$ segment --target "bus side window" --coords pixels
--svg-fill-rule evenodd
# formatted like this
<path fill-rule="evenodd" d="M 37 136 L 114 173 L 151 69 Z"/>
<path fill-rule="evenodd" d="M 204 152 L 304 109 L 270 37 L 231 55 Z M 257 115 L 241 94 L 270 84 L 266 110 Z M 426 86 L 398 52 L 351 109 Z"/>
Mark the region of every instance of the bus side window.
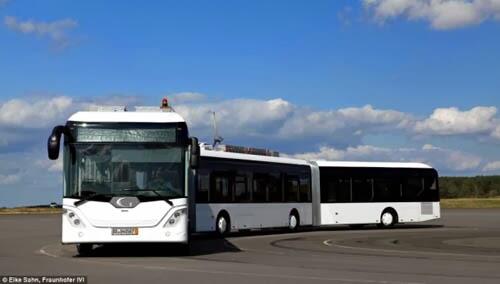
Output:
<path fill-rule="evenodd" d="M 401 197 L 401 186 L 399 178 L 374 178 L 374 186 L 375 202 L 395 202 L 400 201 Z"/>
<path fill-rule="evenodd" d="M 256 173 L 254 173 L 253 178 L 253 183 L 252 181 L 253 187 L 253 202 L 257 202 L 257 203 L 261 202 L 266 202 L 267 189 L 268 185 L 268 178 L 266 174 Z"/>
<path fill-rule="evenodd" d="M 243 174 L 238 174 L 234 176 L 233 187 L 234 185 L 234 190 L 235 202 L 249 202 L 250 200 L 250 191 L 247 186 L 247 176 Z"/>
<path fill-rule="evenodd" d="M 350 202 L 351 200 L 351 179 L 349 178 L 340 177 L 335 180 L 334 188 L 335 198 L 335 202 Z"/>
<path fill-rule="evenodd" d="M 268 201 L 271 202 L 283 202 L 283 195 L 281 178 L 281 174 L 277 172 L 272 172 L 267 175 Z"/>
<path fill-rule="evenodd" d="M 436 175 L 432 174 L 426 174 L 423 179 L 424 181 L 424 189 L 422 201 L 439 201 L 439 195 Z"/>
<path fill-rule="evenodd" d="M 403 188 L 403 200 L 406 201 L 420 201 L 420 199 L 423 189 L 423 180 L 421 177 L 415 176 L 410 176 L 406 178 L 406 183 L 404 183 Z"/>
<path fill-rule="evenodd" d="M 311 200 L 311 193 L 310 178 L 307 174 L 303 174 L 300 178 L 300 202 L 310 202 Z"/>
<path fill-rule="evenodd" d="M 321 184 L 322 198 L 321 202 L 330 203 L 335 203 L 337 202 L 342 203 L 351 201 L 351 191 L 350 178 L 338 177 L 329 177 L 325 184 Z"/>
<path fill-rule="evenodd" d="M 355 177 L 356 178 L 352 178 L 352 202 L 369 202 L 373 201 L 373 179 L 369 178 Z"/>
<path fill-rule="evenodd" d="M 202 172 L 200 171 L 198 175 L 198 181 L 196 195 L 196 202 L 203 203 L 205 203 L 209 201 L 209 195 L 210 177 L 208 172 Z"/>
<path fill-rule="evenodd" d="M 299 180 L 298 176 L 286 175 L 285 184 L 285 201 L 288 202 L 298 202 L 299 188 Z"/>
<path fill-rule="evenodd" d="M 213 172 L 211 176 L 212 180 L 212 192 L 210 192 L 210 196 L 213 197 L 210 201 L 213 202 L 217 202 L 221 203 L 228 202 L 232 202 L 232 191 L 230 187 L 229 180 L 229 175 L 226 173 L 217 172 Z"/>
<path fill-rule="evenodd" d="M 322 178 L 321 181 L 320 189 L 321 193 L 321 202 L 324 203 L 336 202 L 334 187 L 334 181 L 335 180 L 331 179 L 326 180 L 326 178 Z"/>

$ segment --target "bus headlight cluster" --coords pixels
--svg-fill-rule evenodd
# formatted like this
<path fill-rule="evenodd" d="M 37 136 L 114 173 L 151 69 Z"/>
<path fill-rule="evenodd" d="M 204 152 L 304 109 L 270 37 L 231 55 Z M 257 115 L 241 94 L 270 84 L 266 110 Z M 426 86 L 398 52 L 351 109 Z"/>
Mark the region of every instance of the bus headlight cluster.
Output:
<path fill-rule="evenodd" d="M 81 219 L 76 213 L 71 210 L 67 209 L 64 209 L 63 212 L 67 217 L 71 225 L 75 227 L 85 227 Z"/>
<path fill-rule="evenodd" d="M 168 220 L 165 225 L 167 227 L 176 225 L 180 219 L 186 216 L 187 212 L 187 208 L 182 208 L 175 211 Z"/>

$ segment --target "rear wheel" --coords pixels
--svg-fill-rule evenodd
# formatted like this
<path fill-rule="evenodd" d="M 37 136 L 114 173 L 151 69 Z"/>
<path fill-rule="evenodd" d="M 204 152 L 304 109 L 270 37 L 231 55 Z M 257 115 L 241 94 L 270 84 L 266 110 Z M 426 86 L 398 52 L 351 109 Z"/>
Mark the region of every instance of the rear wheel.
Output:
<path fill-rule="evenodd" d="M 227 235 L 229 233 L 230 229 L 230 220 L 228 216 L 225 212 L 221 213 L 220 213 L 216 220 L 216 230 L 218 234 L 218 235 L 223 236 Z"/>
<path fill-rule="evenodd" d="M 296 211 L 292 211 L 289 216 L 288 225 L 290 230 L 295 231 L 299 227 L 300 223 L 300 221 L 298 213 Z"/>
<path fill-rule="evenodd" d="M 86 256 L 91 254 L 93 250 L 93 244 L 85 243 L 80 243 L 82 244 L 77 244 L 76 247 L 77 251 L 79 256 Z"/>
<path fill-rule="evenodd" d="M 396 213 L 392 210 L 385 210 L 381 215 L 379 226 L 380 227 L 385 228 L 393 226 L 397 221 L 397 217 Z"/>

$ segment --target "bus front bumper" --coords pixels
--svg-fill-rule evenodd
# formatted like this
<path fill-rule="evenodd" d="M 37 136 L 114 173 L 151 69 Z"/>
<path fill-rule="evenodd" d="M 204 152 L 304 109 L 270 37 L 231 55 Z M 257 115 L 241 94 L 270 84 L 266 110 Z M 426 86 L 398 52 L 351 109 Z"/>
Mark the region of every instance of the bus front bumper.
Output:
<path fill-rule="evenodd" d="M 188 233 L 187 216 L 182 217 L 173 225 L 163 222 L 153 227 L 100 227 L 92 226 L 88 220 L 81 218 L 77 225 L 74 224 L 74 217 L 70 218 L 66 212 L 62 216 L 62 244 L 68 244 L 91 243 L 97 244 L 104 243 L 142 243 L 151 242 L 174 243 L 188 243 Z"/>

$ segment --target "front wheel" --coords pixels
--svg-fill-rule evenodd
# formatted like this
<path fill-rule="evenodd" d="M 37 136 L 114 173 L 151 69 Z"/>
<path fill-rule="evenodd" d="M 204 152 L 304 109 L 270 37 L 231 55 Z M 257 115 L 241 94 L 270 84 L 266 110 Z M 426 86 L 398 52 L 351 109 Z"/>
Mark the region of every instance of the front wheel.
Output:
<path fill-rule="evenodd" d="M 79 256 L 87 256 L 91 254 L 93 250 L 93 245 L 91 244 L 85 243 L 81 243 L 83 244 L 77 244 L 76 247 L 77 251 Z"/>

